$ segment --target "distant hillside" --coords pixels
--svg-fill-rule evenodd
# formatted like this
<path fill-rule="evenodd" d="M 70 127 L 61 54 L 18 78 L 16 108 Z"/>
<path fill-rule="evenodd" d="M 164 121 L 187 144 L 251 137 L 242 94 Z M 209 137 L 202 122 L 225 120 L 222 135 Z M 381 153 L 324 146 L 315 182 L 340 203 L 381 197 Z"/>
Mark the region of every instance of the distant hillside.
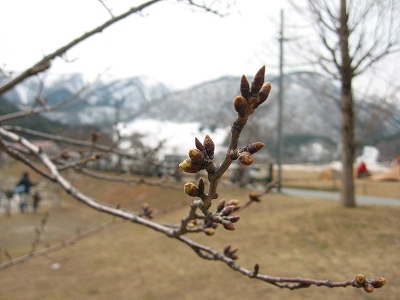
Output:
<path fill-rule="evenodd" d="M 56 121 L 50 120 L 44 116 L 40 115 L 28 115 L 17 119 L 13 119 L 8 121 L 4 121 L 3 124 L 10 125 L 16 125 L 47 133 L 54 134 L 56 133 L 58 129 L 67 127 L 63 123 Z M 20 110 L 18 106 L 10 102 L 6 101 L 6 99 L 0 97 L 0 115 L 3 115 L 19 111 Z"/>
<path fill-rule="evenodd" d="M 203 128 L 224 128 L 234 122 L 235 114 L 232 103 L 235 96 L 239 94 L 240 76 L 226 76 L 199 84 L 185 90 L 173 91 L 162 83 L 147 77 L 135 77 L 105 82 L 99 81 L 88 88 L 80 104 L 44 116 L 56 122 L 71 126 L 91 125 L 110 132 L 115 121 L 128 123 L 134 120 L 146 119 L 167 120 L 179 123 L 186 122 L 198 122 Z M 307 156 L 307 152 L 315 148 L 313 144 L 318 143 L 329 153 L 324 159 L 333 159 L 333 153 L 337 155 L 340 142 L 341 117 L 339 100 L 340 90 L 336 84 L 312 72 L 296 72 L 285 75 L 284 92 L 283 130 L 286 158 L 295 159 Z M 385 145 L 385 149 L 396 149 L 394 136 L 400 131 L 400 104 L 378 104 L 371 94 L 367 96 L 371 99 L 365 98 L 356 101 L 356 136 L 358 145 Z M 266 80 L 271 81 L 273 87 L 268 101 L 256 111 L 245 130 L 247 139 L 242 140 L 243 143 L 260 140 L 266 143 L 272 154 L 276 146 L 276 135 L 278 111 L 278 77 L 267 75 Z M 81 74 L 63 75 L 45 85 L 42 95 L 52 105 L 71 97 L 85 85 Z M 38 83 L 31 78 L 4 96 L 19 107 L 27 104 L 33 99 L 38 88 Z M 44 119 L 33 119 L 35 123 L 41 123 L 50 130 L 56 126 L 49 126 Z M 388 150 L 386 155 L 391 156 L 393 151 Z M 253 79 L 249 76 L 249 82 Z"/>

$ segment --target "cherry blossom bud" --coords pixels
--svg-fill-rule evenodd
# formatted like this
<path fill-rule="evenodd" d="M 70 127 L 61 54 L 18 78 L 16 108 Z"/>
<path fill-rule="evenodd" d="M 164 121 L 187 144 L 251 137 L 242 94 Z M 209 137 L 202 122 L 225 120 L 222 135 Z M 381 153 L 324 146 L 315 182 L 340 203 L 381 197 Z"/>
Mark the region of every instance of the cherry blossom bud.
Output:
<path fill-rule="evenodd" d="M 244 74 L 241 78 L 240 89 L 241 94 L 245 99 L 249 99 L 248 98 L 250 94 L 250 88 L 249 83 L 245 75 Z"/>
<path fill-rule="evenodd" d="M 272 88 L 272 86 L 270 82 L 268 82 L 264 84 L 259 92 L 260 103 L 257 105 L 259 105 L 266 101 Z"/>
<path fill-rule="evenodd" d="M 228 254 L 231 248 L 231 245 L 229 244 L 225 246 L 223 250 L 223 251 L 226 256 L 227 252 Z"/>
<path fill-rule="evenodd" d="M 210 159 L 213 159 L 214 157 L 215 145 L 213 141 L 210 137 L 211 136 L 207 135 L 206 136 L 203 143 L 204 146 L 207 154 Z"/>
<path fill-rule="evenodd" d="M 188 154 L 191 160 L 192 164 L 204 164 L 205 162 L 205 158 L 203 152 L 198 149 L 191 149 Z"/>
<path fill-rule="evenodd" d="M 231 205 L 227 206 L 225 206 L 225 208 L 221 211 L 220 215 L 223 216 L 227 216 L 232 213 L 235 209 L 235 206 Z"/>
<path fill-rule="evenodd" d="M 365 275 L 363 274 L 358 274 L 355 279 L 358 286 L 361 286 L 359 287 L 363 286 L 366 280 Z"/>
<path fill-rule="evenodd" d="M 234 223 L 235 223 L 240 220 L 240 217 L 238 216 L 228 216 L 226 219 L 231 222 Z"/>
<path fill-rule="evenodd" d="M 264 66 L 260 68 L 260 69 L 256 74 L 251 84 L 251 93 L 253 96 L 257 96 L 264 82 L 265 66 Z"/>
<path fill-rule="evenodd" d="M 236 96 L 234 100 L 234 107 L 236 111 L 237 111 L 240 116 L 245 116 L 247 111 L 248 105 L 247 100 L 242 96 Z"/>
<path fill-rule="evenodd" d="M 249 152 L 243 152 L 239 155 L 238 159 L 239 163 L 245 166 L 249 166 L 250 165 L 254 162 L 254 158 L 252 156 Z"/>
<path fill-rule="evenodd" d="M 189 222 L 187 225 L 188 228 L 191 229 L 195 227 L 196 225 L 196 220 L 195 219 L 190 221 Z"/>
<path fill-rule="evenodd" d="M 254 267 L 253 276 L 256 276 L 258 274 L 259 270 L 259 264 L 255 264 Z"/>
<path fill-rule="evenodd" d="M 371 281 L 372 286 L 375 288 L 380 288 L 386 284 L 387 282 L 388 281 L 384 278 L 381 277 L 377 278 L 373 278 Z"/>
<path fill-rule="evenodd" d="M 372 293 L 374 291 L 374 287 L 370 284 L 368 283 L 364 285 L 364 290 L 368 293 Z"/>
<path fill-rule="evenodd" d="M 200 193 L 203 193 L 205 188 L 205 184 L 203 178 L 201 178 L 199 179 L 198 188 Z"/>
<path fill-rule="evenodd" d="M 223 226 L 226 230 L 230 230 L 231 231 L 235 230 L 235 227 L 233 223 L 229 221 L 225 221 L 224 223 L 223 221 Z"/>
<path fill-rule="evenodd" d="M 212 228 L 206 228 L 204 231 L 204 232 L 207 236 L 211 236 L 215 234 L 215 230 Z"/>
<path fill-rule="evenodd" d="M 265 145 L 264 143 L 259 142 L 256 142 L 249 144 L 247 147 L 248 152 L 251 154 L 253 154 L 261 150 Z"/>
<path fill-rule="evenodd" d="M 203 151 L 205 150 L 205 148 L 201 142 L 196 138 L 195 139 L 195 145 L 198 150 Z"/>
<path fill-rule="evenodd" d="M 184 172 L 189 173 L 196 173 L 203 169 L 204 168 L 200 165 L 192 164 L 191 159 L 187 159 L 183 161 L 179 164 L 179 166 Z"/>
<path fill-rule="evenodd" d="M 238 206 L 239 204 L 239 200 L 235 199 L 232 199 L 228 201 L 227 204 L 228 205 Z"/>
<path fill-rule="evenodd" d="M 199 195 L 199 190 L 196 186 L 196 185 L 190 182 L 189 182 L 184 185 L 184 190 L 186 194 L 192 197 L 195 197 Z"/>
<path fill-rule="evenodd" d="M 68 159 L 72 157 L 72 151 L 71 151 L 68 149 L 64 149 L 61 153 L 61 158 L 64 159 Z"/>
<path fill-rule="evenodd" d="M 216 211 L 219 212 L 223 211 L 222 210 L 225 206 L 225 200 L 223 199 L 221 200 L 220 200 L 217 206 L 217 207 Z"/>
<path fill-rule="evenodd" d="M 253 192 L 250 192 L 249 195 L 250 200 L 255 202 L 259 202 L 261 201 L 260 197 L 257 193 Z"/>

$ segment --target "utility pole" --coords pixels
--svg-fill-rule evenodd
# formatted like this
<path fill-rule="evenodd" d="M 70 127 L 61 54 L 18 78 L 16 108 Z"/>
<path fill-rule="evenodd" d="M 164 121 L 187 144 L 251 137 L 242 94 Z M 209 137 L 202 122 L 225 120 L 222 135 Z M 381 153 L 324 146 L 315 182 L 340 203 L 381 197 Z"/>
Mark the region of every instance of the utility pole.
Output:
<path fill-rule="evenodd" d="M 283 82 L 284 78 L 283 69 L 283 54 L 284 32 L 284 12 L 281 8 L 281 21 L 280 36 L 279 40 L 280 44 L 280 61 L 279 66 L 280 74 L 279 79 L 278 108 L 278 122 L 277 153 L 278 175 L 279 184 L 278 182 L 278 192 L 281 192 L 282 172 L 282 147 L 283 143 L 282 138 L 282 130 L 283 102 Z"/>

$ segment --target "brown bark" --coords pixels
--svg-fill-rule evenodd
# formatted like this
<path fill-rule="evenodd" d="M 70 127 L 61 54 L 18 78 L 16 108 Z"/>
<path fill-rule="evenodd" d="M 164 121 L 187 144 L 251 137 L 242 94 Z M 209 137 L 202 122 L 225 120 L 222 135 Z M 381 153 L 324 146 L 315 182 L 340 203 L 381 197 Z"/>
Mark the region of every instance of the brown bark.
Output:
<path fill-rule="evenodd" d="M 352 80 L 354 77 L 354 73 L 351 64 L 351 60 L 349 52 L 349 38 L 348 17 L 346 0 L 341 0 L 340 13 L 340 25 L 339 29 L 341 60 L 340 74 L 341 84 L 341 92 L 342 132 L 342 174 L 341 197 L 341 202 L 344 207 L 356 207 L 354 192 L 353 167 L 353 163 L 355 151 L 354 140 L 354 110 L 352 86 Z"/>

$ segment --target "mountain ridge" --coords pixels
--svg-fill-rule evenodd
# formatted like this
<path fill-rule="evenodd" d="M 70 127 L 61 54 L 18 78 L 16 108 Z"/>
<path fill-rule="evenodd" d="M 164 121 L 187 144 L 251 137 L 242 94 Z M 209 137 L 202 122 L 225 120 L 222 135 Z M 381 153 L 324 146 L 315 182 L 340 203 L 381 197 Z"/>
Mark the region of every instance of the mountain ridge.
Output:
<path fill-rule="evenodd" d="M 233 108 L 233 98 L 240 93 L 240 76 L 225 76 L 197 84 L 188 89 L 172 90 L 162 83 L 151 78 L 137 77 L 110 80 L 106 82 L 100 80 L 86 88 L 86 98 L 74 107 L 44 115 L 50 119 L 76 126 L 80 124 L 93 125 L 110 132 L 114 122 L 128 122 L 142 118 L 146 119 L 167 120 L 177 122 L 198 122 L 204 127 L 223 128 L 234 122 L 236 114 Z M 322 143 L 332 151 L 336 151 L 341 139 L 340 136 L 341 120 L 339 98 L 340 90 L 338 85 L 315 73 L 309 72 L 294 72 L 285 75 L 284 87 L 283 134 L 302 143 L 311 144 L 313 140 Z M 387 108 L 385 113 L 377 114 L 380 107 L 372 101 L 363 101 L 357 100 L 355 108 L 357 113 L 356 132 L 358 140 L 367 127 L 370 135 L 360 141 L 364 144 L 370 142 L 378 144 L 381 139 L 393 137 L 400 129 L 400 123 L 394 111 L 399 115 L 399 107 L 395 105 Z M 278 76 L 267 76 L 266 79 L 272 83 L 272 90 L 268 100 L 255 113 L 249 121 L 246 135 L 251 139 L 257 139 L 268 143 L 273 147 L 276 142 L 276 135 L 278 112 Z M 80 73 L 60 76 L 43 87 L 42 97 L 50 104 L 57 104 L 86 86 Z M 4 96 L 21 107 L 28 106 L 33 100 L 42 84 L 30 78 Z M 299 148 L 291 148 L 293 143 L 288 143 L 286 151 L 288 156 L 296 152 Z M 247 76 L 250 83 L 253 77 Z M 372 118 L 374 125 L 370 126 Z"/>

